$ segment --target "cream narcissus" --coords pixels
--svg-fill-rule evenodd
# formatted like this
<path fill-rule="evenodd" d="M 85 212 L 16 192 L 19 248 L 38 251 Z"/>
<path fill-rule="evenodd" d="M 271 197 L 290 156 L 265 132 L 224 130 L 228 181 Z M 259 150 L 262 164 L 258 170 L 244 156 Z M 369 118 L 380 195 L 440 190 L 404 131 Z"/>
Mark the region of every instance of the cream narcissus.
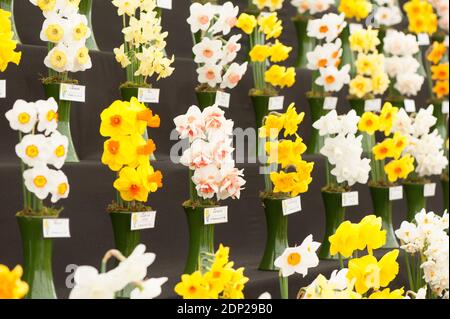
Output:
<path fill-rule="evenodd" d="M 30 2 L 39 7 L 42 11 L 45 18 L 40 33 L 40 39 L 51 44 L 47 55 L 44 60 L 44 64 L 49 68 L 59 73 L 76 72 L 84 71 L 92 67 L 92 62 L 86 45 L 86 41 L 91 35 L 91 31 L 88 25 L 88 21 L 86 16 L 78 13 L 80 0 L 30 0 Z"/>
<path fill-rule="evenodd" d="M 296 73 L 294 68 L 282 66 L 277 64 L 270 65 L 270 62 L 275 63 L 279 63 L 287 60 L 292 48 L 281 43 L 279 39 L 283 30 L 282 22 L 278 17 L 277 13 L 261 14 L 257 17 L 243 13 L 239 17 L 235 26 L 239 28 L 244 32 L 249 35 L 251 46 L 249 56 L 253 66 L 254 89 L 258 90 L 259 95 L 265 91 L 272 91 L 277 87 L 283 88 L 293 86 L 296 79 Z M 274 43 L 269 42 L 270 38 L 274 40 Z"/>
<path fill-rule="evenodd" d="M 13 38 L 14 35 L 12 31 L 12 27 L 10 19 L 11 17 L 11 13 L 0 8 L 0 72 L 4 72 L 6 69 L 9 63 L 19 64 L 21 59 L 21 52 L 16 52 L 17 42 Z"/>
<path fill-rule="evenodd" d="M 144 138 L 143 136 L 147 130 L 147 127 L 156 128 L 160 126 L 160 118 L 143 104 L 139 102 L 136 98 L 132 98 L 130 102 L 116 101 L 103 111 L 100 116 L 101 120 L 100 131 L 101 136 L 110 138 L 104 144 L 104 149 L 102 157 L 102 163 L 106 165 L 112 170 L 118 172 L 118 176 L 113 185 L 115 189 L 119 192 L 121 199 L 127 202 L 132 202 L 136 201 L 146 204 L 149 194 L 157 191 L 157 189 L 162 187 L 162 175 L 160 171 L 155 171 L 150 164 L 150 156 L 156 151 L 156 146 L 152 139 Z M 124 203 L 118 202 L 119 205 Z"/>
<path fill-rule="evenodd" d="M 294 197 L 299 194 L 307 192 L 308 186 L 312 181 L 311 175 L 314 165 L 312 162 L 307 162 L 302 159 L 302 155 L 306 150 L 306 146 L 303 142 L 302 138 L 297 135 L 298 128 L 304 118 L 304 113 L 298 113 L 295 109 L 295 105 L 292 103 L 284 114 L 276 113 L 270 113 L 265 119 L 263 125 L 259 131 L 259 136 L 263 138 L 271 138 L 265 144 L 265 149 L 268 164 L 276 164 L 281 166 L 281 171 L 270 171 L 270 180 L 274 187 L 273 192 L 289 194 Z M 284 139 L 273 141 L 283 131 Z M 289 137 L 293 139 L 285 139 Z"/>
<path fill-rule="evenodd" d="M 183 274 L 179 283 L 175 287 L 175 292 L 184 299 L 244 299 L 243 291 L 249 279 L 244 276 L 244 268 L 233 269 L 234 263 L 229 260 L 229 248 L 221 244 L 215 254 L 210 256 L 206 256 L 207 261 L 202 264 L 199 270 L 191 274 Z"/>
<path fill-rule="evenodd" d="M 116 0 L 111 2 L 117 9 L 117 14 L 123 17 L 123 25 L 124 43 L 114 50 L 116 60 L 122 67 L 127 69 L 127 81 L 136 86 L 147 84 L 149 78 L 153 76 L 157 76 L 157 80 L 171 76 L 174 70 L 172 66 L 175 57 L 167 58 L 165 54 L 167 32 L 162 32 L 161 19 L 156 12 L 157 6 L 157 0 L 151 0 L 142 1 L 136 0 L 130 1 Z M 125 19 L 128 15 L 129 19 Z"/>
<path fill-rule="evenodd" d="M 7 266 L 0 264 L 0 299 L 21 299 L 28 293 L 29 287 L 27 283 L 21 280 L 23 273 L 23 268 L 19 265 L 10 270 Z"/>
<path fill-rule="evenodd" d="M 241 80 L 247 69 L 247 62 L 240 64 L 233 62 L 237 56 L 241 46 L 239 42 L 241 35 L 235 35 L 225 38 L 239 22 L 237 18 L 239 9 L 230 2 L 227 2 L 220 6 L 220 10 L 215 10 L 210 3 L 202 4 L 195 2 L 190 6 L 190 15 L 187 21 L 191 27 L 191 31 L 194 35 L 194 45 L 193 47 L 194 59 L 197 64 L 197 70 L 199 86 L 197 90 L 208 89 L 233 89 Z"/>

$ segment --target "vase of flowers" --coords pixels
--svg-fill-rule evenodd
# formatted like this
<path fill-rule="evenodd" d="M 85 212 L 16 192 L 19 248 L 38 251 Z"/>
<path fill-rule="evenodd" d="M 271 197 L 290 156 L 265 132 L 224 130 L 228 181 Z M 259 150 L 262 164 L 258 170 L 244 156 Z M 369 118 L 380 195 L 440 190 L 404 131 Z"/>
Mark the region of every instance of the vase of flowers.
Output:
<path fill-rule="evenodd" d="M 288 215 L 301 211 L 300 194 L 307 192 L 308 186 L 312 181 L 311 174 L 315 163 L 304 161 L 302 155 L 306 150 L 306 146 L 297 134 L 298 128 L 304 117 L 304 113 L 297 113 L 292 103 L 284 114 L 272 112 L 264 119 L 260 132 L 260 136 L 265 142 L 264 147 L 267 158 L 264 175 L 265 183 L 265 189 L 261 196 L 265 213 L 267 232 L 266 244 L 263 256 L 259 266 L 260 270 L 272 271 L 277 269 L 274 263 L 276 258 L 280 256 L 288 246 Z M 291 212 L 285 207 L 289 202 L 293 202 Z M 279 139 L 282 135 L 284 138 Z"/>
<path fill-rule="evenodd" d="M 333 13 L 323 15 L 320 19 L 311 19 L 307 30 L 308 36 L 315 39 L 316 45 L 311 51 L 307 53 L 307 68 L 312 71 L 312 78 L 311 89 L 307 94 L 307 100 L 309 105 L 312 123 L 314 123 L 331 110 L 336 108 L 337 104 L 337 98 L 333 97 L 333 93 L 337 93 L 342 89 L 344 85 L 349 83 L 350 79 L 349 73 L 350 69 L 350 65 L 346 64 L 341 67 L 340 60 L 342 56 L 341 40 L 338 39 L 339 34 L 342 32 L 346 24 L 343 16 L 339 16 Z M 308 152 L 314 154 L 318 154 L 323 146 L 324 140 L 317 129 L 313 127 L 308 147 Z M 328 32 L 324 35 L 320 30 L 325 30 L 330 28 L 338 31 L 333 33 Z"/>
<path fill-rule="evenodd" d="M 193 52 L 194 60 L 197 65 L 198 83 L 195 92 L 200 109 L 204 109 L 217 103 L 220 107 L 229 107 L 229 94 L 224 92 L 227 89 L 232 89 L 237 86 L 247 69 L 247 62 L 240 64 L 234 62 L 241 47 L 240 40 L 242 35 L 229 35 L 236 23 L 239 8 L 229 1 L 221 5 L 217 5 L 220 9 L 215 10 L 211 3 L 195 2 L 190 6 L 190 15 L 187 21 L 189 23 L 193 40 Z M 228 96 L 227 101 L 220 99 L 216 99 L 217 92 L 223 92 L 223 96 Z"/>
<path fill-rule="evenodd" d="M 225 119 L 224 111 L 214 105 L 201 110 L 196 106 L 191 106 L 186 113 L 175 118 L 174 122 L 180 139 L 189 139 L 189 148 L 184 151 L 180 159 L 180 163 L 189 168 L 189 200 L 182 204 L 187 218 L 189 233 L 189 243 L 188 256 L 185 266 L 184 274 L 190 274 L 200 269 L 202 255 L 214 253 L 214 225 L 227 222 L 228 218 L 228 208 L 219 204 L 221 200 L 229 198 L 236 199 L 240 197 L 240 193 L 245 181 L 242 177 L 244 171 L 236 169 L 232 156 L 233 149 L 231 136 L 233 129 L 233 121 Z"/>
<path fill-rule="evenodd" d="M 363 152 L 362 136 L 356 136 L 358 129 L 358 123 L 360 118 L 353 109 L 347 114 L 339 116 L 335 110 L 328 113 L 313 124 L 314 127 L 319 130 L 320 135 L 325 137 L 324 145 L 319 152 L 327 158 L 326 175 L 326 186 L 321 190 L 325 208 L 326 230 L 319 252 L 320 259 L 333 259 L 338 258 L 330 253 L 330 242 L 329 238 L 340 224 L 345 216 L 345 207 L 355 205 L 352 202 L 348 203 L 344 201 L 345 193 L 348 193 L 353 185 L 357 183 L 366 184 L 369 178 L 370 166 L 370 159 L 361 157 Z"/>
<path fill-rule="evenodd" d="M 86 41 L 90 38 L 91 33 L 86 16 L 79 13 L 79 8 L 78 3 L 70 3 L 66 9 L 56 6 L 49 12 L 45 12 L 45 19 L 42 27 L 40 36 L 41 40 L 48 43 L 48 53 L 44 61 L 44 63 L 48 69 L 48 77 L 42 79 L 42 81 L 47 98 L 51 97 L 59 103 L 60 111 L 59 131 L 67 136 L 69 140 L 69 147 L 67 159 L 68 162 L 79 162 L 79 157 L 74 146 L 70 129 L 70 117 L 71 105 L 70 98 L 65 96 L 60 96 L 61 93 L 66 93 L 61 89 L 62 85 L 66 89 L 66 84 L 79 84 L 76 80 L 70 79 L 69 74 L 84 71 L 92 67 L 92 62 L 89 54 L 89 50 L 86 46 Z M 65 36 L 64 29 L 71 30 L 69 36 Z"/>
<path fill-rule="evenodd" d="M 24 276 L 29 286 L 28 298 L 56 298 L 52 272 L 52 239 L 43 236 L 48 225 L 47 219 L 58 217 L 62 209 L 46 205 L 45 200 L 50 194 L 53 205 L 59 200 L 68 197 L 69 191 L 69 184 L 66 175 L 60 170 L 64 164 L 67 156 L 68 138 L 56 131 L 58 106 L 55 100 L 51 98 L 48 100 L 41 100 L 31 103 L 20 100 L 16 101 L 12 109 L 6 112 L 6 117 L 12 129 L 19 132 L 19 142 L 16 146 L 16 153 L 19 157 L 21 165 L 23 196 L 23 209 L 16 214 L 22 239 L 24 262 Z"/>

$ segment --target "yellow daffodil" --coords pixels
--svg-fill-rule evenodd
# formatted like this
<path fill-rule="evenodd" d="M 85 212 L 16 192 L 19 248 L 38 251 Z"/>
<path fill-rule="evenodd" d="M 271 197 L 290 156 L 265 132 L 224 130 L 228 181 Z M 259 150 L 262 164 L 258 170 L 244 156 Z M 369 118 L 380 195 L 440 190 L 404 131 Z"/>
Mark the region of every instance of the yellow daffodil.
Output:
<path fill-rule="evenodd" d="M 387 175 L 390 182 L 395 182 L 399 179 L 406 179 L 410 173 L 414 171 L 414 158 L 408 154 L 397 160 L 393 160 L 389 162 L 389 163 L 385 165 L 384 170 Z"/>
<path fill-rule="evenodd" d="M 284 137 L 290 136 L 296 134 L 298 130 L 298 127 L 302 122 L 304 118 L 305 114 L 304 112 L 300 113 L 297 113 L 294 103 L 291 103 L 288 108 L 285 114 L 284 119 Z"/>
<path fill-rule="evenodd" d="M 288 87 L 292 87 L 294 84 L 296 80 L 296 72 L 294 67 L 288 67 L 284 73 L 282 77 L 281 82 L 279 85 L 281 88 Z"/>
<path fill-rule="evenodd" d="M 369 299 L 404 299 L 404 293 L 405 293 L 403 288 L 398 289 L 394 290 L 391 292 L 389 288 L 387 288 L 385 289 L 380 291 L 376 291 L 372 293 L 369 297 Z"/>
<path fill-rule="evenodd" d="M 242 13 L 239 17 L 236 23 L 236 27 L 240 29 L 247 34 L 252 34 L 255 27 L 256 27 L 257 23 L 257 22 L 256 18 L 252 15 L 246 14 L 247 13 Z"/>
<path fill-rule="evenodd" d="M 396 117 L 398 112 L 398 108 L 397 107 L 393 107 L 391 103 L 387 102 L 383 105 L 380 116 L 380 131 L 384 131 L 385 136 L 386 136 L 390 135 L 392 128 L 393 123 Z"/>
<path fill-rule="evenodd" d="M 271 138 L 275 138 L 283 128 L 284 127 L 285 117 L 284 115 L 277 115 L 269 114 L 266 118 L 264 124 L 264 125 L 260 130 L 259 136 L 263 138 L 269 137 Z"/>
<path fill-rule="evenodd" d="M 277 14 L 276 12 L 266 15 L 260 15 L 258 19 L 258 23 L 261 28 L 261 31 L 265 34 L 267 39 L 276 38 L 278 38 L 281 34 L 283 29 L 282 25 L 282 21 L 278 19 Z"/>
<path fill-rule="evenodd" d="M 407 15 L 409 21 L 409 25 L 408 27 L 409 31 L 417 34 L 422 33 L 427 33 L 430 35 L 434 34 L 437 30 L 438 26 L 438 17 L 434 12 L 432 4 L 425 0 L 412 0 L 405 3 L 403 7 Z"/>
<path fill-rule="evenodd" d="M 378 265 L 380 268 L 380 287 L 387 287 L 390 283 L 396 277 L 399 272 L 399 265 L 397 259 L 399 254 L 399 250 L 395 249 L 387 253 L 379 260 Z"/>
<path fill-rule="evenodd" d="M 296 174 L 292 172 L 291 173 L 287 173 L 283 171 L 279 172 L 271 172 L 270 174 L 270 178 L 274 186 L 274 193 L 289 193 L 293 190 L 293 186 L 295 183 Z"/>
<path fill-rule="evenodd" d="M 53 11 L 56 5 L 56 0 L 37 0 L 36 3 L 39 8 L 44 12 L 48 12 Z"/>
<path fill-rule="evenodd" d="M 357 75 L 355 78 L 350 81 L 350 85 L 349 92 L 350 94 L 359 98 L 364 98 L 367 94 L 371 92 L 372 88 L 372 84 L 371 79 L 365 77 L 361 75 Z"/>
<path fill-rule="evenodd" d="M 372 10 L 372 5 L 370 1 L 364 0 L 342 0 L 339 2 L 338 11 L 344 14 L 347 19 L 355 19 L 359 21 L 367 17 Z"/>
<path fill-rule="evenodd" d="M 10 19 L 11 13 L 0 8 L 0 72 L 4 72 L 6 69 L 9 63 L 19 64 L 21 59 L 21 52 L 16 52 L 17 42 L 13 40 L 13 33 L 11 29 L 11 24 Z"/>
<path fill-rule="evenodd" d="M 390 80 L 388 74 L 384 72 L 380 71 L 372 75 L 372 90 L 373 94 L 377 95 L 381 95 L 382 94 L 388 89 L 390 82 Z"/>
<path fill-rule="evenodd" d="M 175 286 L 175 292 L 179 295 L 185 299 L 207 299 L 209 296 L 208 283 L 203 276 L 200 271 L 196 271 L 190 275 L 186 274 L 182 275 L 181 280 L 182 281 Z"/>
<path fill-rule="evenodd" d="M 137 167 L 137 169 L 138 175 L 142 177 L 144 187 L 151 192 L 156 192 L 160 187 L 161 189 L 163 185 L 162 183 L 163 177 L 161 172 L 159 171 L 155 171 L 153 167 L 150 164 L 148 160 L 147 162 L 145 162 L 141 165 Z"/>
<path fill-rule="evenodd" d="M 249 55 L 251 59 L 252 62 L 264 62 L 270 55 L 270 51 L 268 46 L 264 45 L 255 45 L 251 50 L 249 53 Z"/>
<path fill-rule="evenodd" d="M 226 284 L 224 289 L 223 296 L 226 299 L 243 299 L 244 297 L 243 291 L 246 283 L 250 280 L 246 277 L 244 275 L 244 268 L 237 268 L 239 269 L 233 271 L 232 277 L 230 281 Z"/>
<path fill-rule="evenodd" d="M 395 154 L 394 147 L 393 139 L 389 138 L 387 139 L 386 139 L 382 142 L 378 143 L 377 145 L 373 147 L 372 151 L 375 156 L 375 160 L 383 160 L 387 158 L 393 158 Z"/>
<path fill-rule="evenodd" d="M 360 53 L 357 58 L 356 62 L 355 63 L 357 71 L 358 74 L 365 75 L 370 75 L 374 74 L 377 70 L 376 56 L 379 56 L 377 55 Z"/>
<path fill-rule="evenodd" d="M 115 181 L 113 185 L 116 190 L 120 192 L 121 198 L 126 201 L 132 201 L 134 200 L 142 202 L 147 202 L 149 190 L 147 188 L 147 184 L 145 180 L 145 176 L 139 173 L 136 169 L 129 167 L 124 167 L 119 173 L 119 177 Z"/>
<path fill-rule="evenodd" d="M 432 90 L 435 95 L 440 99 L 444 97 L 449 95 L 449 82 L 448 80 L 446 81 L 437 81 L 435 85 Z"/>
<path fill-rule="evenodd" d="M 370 135 L 372 135 L 377 131 L 379 130 L 379 126 L 380 122 L 379 116 L 372 112 L 365 112 L 362 116 L 358 124 L 358 129 L 362 132 L 364 132 Z"/>
<path fill-rule="evenodd" d="M 431 66 L 432 75 L 432 79 L 435 80 L 439 80 L 443 81 L 448 80 L 449 76 L 449 64 L 447 61 L 447 63 Z"/>
<path fill-rule="evenodd" d="M 275 62 L 276 63 L 284 61 L 289 57 L 289 53 L 292 51 L 292 47 L 289 47 L 284 45 L 280 42 L 277 39 L 274 45 L 270 46 L 269 53 L 271 62 Z"/>
<path fill-rule="evenodd" d="M 228 247 L 226 247 L 221 244 L 220 244 L 218 249 L 215 254 L 215 258 L 214 263 L 215 264 L 223 266 L 228 263 L 229 259 L 229 254 L 230 248 Z"/>
<path fill-rule="evenodd" d="M 281 85 L 284 74 L 286 72 L 286 68 L 282 66 L 276 65 L 272 65 L 265 73 L 265 81 L 273 85 L 274 86 L 279 86 Z"/>
<path fill-rule="evenodd" d="M 23 270 L 21 266 L 17 265 L 14 269 L 10 270 L 7 266 L 0 264 L 0 299 L 21 299 L 28 293 L 29 287 L 27 283 L 21 280 L 23 274 Z"/>
<path fill-rule="evenodd" d="M 362 294 L 366 293 L 369 289 L 373 289 L 378 290 L 381 286 L 381 269 L 378 263 L 376 258 L 372 255 L 367 255 L 360 258 L 356 258 L 349 260 L 348 265 L 348 270 L 347 277 L 349 281 L 355 280 L 355 289 L 357 293 Z"/>
<path fill-rule="evenodd" d="M 431 47 L 431 48 L 427 56 L 427 60 L 433 63 L 433 64 L 437 64 L 440 62 L 447 51 L 447 49 L 444 43 L 442 43 L 435 41 Z"/>
<path fill-rule="evenodd" d="M 358 242 L 359 226 L 348 221 L 344 221 L 344 222 L 340 224 L 336 231 L 333 235 L 329 237 L 330 245 L 330 254 L 335 255 L 339 253 L 341 255 L 345 258 L 349 258 L 358 247 Z"/>
<path fill-rule="evenodd" d="M 120 136 L 134 134 L 134 133 L 143 134 L 145 129 L 145 122 L 143 126 L 138 123 L 136 113 L 133 109 L 130 108 L 130 102 L 115 101 L 107 108 L 101 113 L 101 119 L 100 134 L 107 137 L 110 136 Z"/>
<path fill-rule="evenodd" d="M 362 29 L 356 30 L 350 35 L 349 39 L 351 50 L 357 52 L 362 53 L 377 52 L 377 47 L 380 43 L 380 39 L 378 37 L 378 30 L 370 28 L 366 29 Z"/>
<path fill-rule="evenodd" d="M 129 136 L 115 136 L 104 142 L 104 149 L 103 154 L 101 160 L 104 165 L 108 165 L 109 168 L 114 171 L 119 171 L 123 166 L 135 161 L 136 157 L 134 154 L 132 144 Z"/>
<path fill-rule="evenodd" d="M 382 219 L 373 215 L 368 215 L 361 220 L 359 224 L 358 249 L 363 251 L 366 247 L 370 255 L 374 249 L 382 248 L 386 242 L 386 230 L 381 230 L 382 224 Z"/>
<path fill-rule="evenodd" d="M 401 155 L 408 144 L 408 139 L 405 135 L 404 137 L 400 132 L 395 132 L 394 135 L 393 139 L 394 149 L 394 159 L 398 159 Z"/>

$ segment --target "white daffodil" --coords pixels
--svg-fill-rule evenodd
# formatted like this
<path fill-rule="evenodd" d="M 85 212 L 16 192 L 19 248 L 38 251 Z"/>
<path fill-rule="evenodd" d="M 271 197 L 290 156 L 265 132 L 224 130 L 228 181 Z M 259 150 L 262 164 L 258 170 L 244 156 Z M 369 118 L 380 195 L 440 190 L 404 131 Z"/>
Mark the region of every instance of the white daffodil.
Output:
<path fill-rule="evenodd" d="M 265 292 L 261 294 L 258 298 L 259 299 L 272 299 L 271 294 L 267 292 Z"/>
<path fill-rule="evenodd" d="M 59 14 L 53 13 L 47 17 L 44 21 L 40 34 L 40 38 L 42 41 L 56 43 L 56 44 L 62 42 L 67 35 L 68 31 L 68 26 L 67 19 L 62 18 Z"/>
<path fill-rule="evenodd" d="M 197 106 L 193 105 L 188 110 L 186 114 L 180 115 L 175 118 L 174 121 L 177 131 L 180 136 L 180 139 L 188 138 L 192 141 L 198 138 L 204 138 L 205 134 L 204 130 L 205 128 L 205 124 L 201 110 Z"/>
<path fill-rule="evenodd" d="M 69 16 L 77 13 L 79 9 L 79 5 L 81 1 L 82 0 L 56 0 L 57 4 L 57 11 L 60 15 L 65 16 Z M 44 0 L 43 2 L 47 2 L 48 1 Z"/>
<path fill-rule="evenodd" d="M 20 142 L 20 143 L 16 145 L 15 150 L 17 155 L 24 163 L 30 167 L 41 166 L 47 165 L 47 162 L 50 156 L 48 148 L 48 140 L 44 135 L 40 134 L 34 135 L 30 134 L 24 136 Z"/>
<path fill-rule="evenodd" d="M 167 277 L 164 277 L 160 278 L 152 278 L 145 281 L 140 284 L 139 287 L 131 291 L 130 295 L 130 299 L 153 299 L 157 297 L 162 293 L 162 289 L 161 286 L 167 282 L 168 278 Z"/>
<path fill-rule="evenodd" d="M 140 7 L 141 11 L 150 12 L 154 11 L 157 5 L 157 1 L 155 0 L 140 0 Z"/>
<path fill-rule="evenodd" d="M 71 72 L 75 72 L 84 71 L 88 69 L 92 68 L 92 62 L 90 57 L 88 48 L 87 47 L 83 45 L 83 46 L 76 48 L 74 57 L 73 66 Z"/>
<path fill-rule="evenodd" d="M 209 2 L 204 5 L 194 2 L 190 7 L 190 15 L 187 21 L 191 28 L 191 33 L 196 33 L 200 30 L 205 31 L 209 28 L 212 20 L 214 16 L 214 8 Z"/>
<path fill-rule="evenodd" d="M 51 170 L 45 166 L 39 166 L 29 169 L 25 170 L 23 174 L 24 182 L 27 190 L 35 194 L 39 199 L 44 200 L 48 195 L 52 188 L 54 184 L 52 179 L 54 175 L 53 175 Z"/>
<path fill-rule="evenodd" d="M 67 43 L 80 42 L 85 42 L 91 35 L 91 31 L 88 25 L 88 21 L 86 15 L 75 14 L 68 17 L 68 33 L 66 39 Z"/>
<path fill-rule="evenodd" d="M 131 16 L 135 15 L 135 13 L 137 9 L 140 5 L 141 0 L 113 0 L 112 2 L 115 7 L 119 8 L 117 12 L 119 16 L 126 15 Z"/>
<path fill-rule="evenodd" d="M 123 43 L 119 48 L 115 48 L 114 51 L 115 57 L 117 62 L 121 64 L 122 68 L 126 68 L 127 66 L 131 64 L 131 62 L 127 55 L 125 54 L 124 45 Z"/>
<path fill-rule="evenodd" d="M 316 46 L 314 50 L 307 53 L 308 64 L 307 68 L 311 70 L 317 70 L 328 67 L 332 66 L 337 67 L 340 60 L 342 53 L 341 42 L 340 38 L 334 42 L 328 43 L 322 46 Z"/>
<path fill-rule="evenodd" d="M 232 89 L 237 86 L 237 85 L 240 81 L 247 70 L 247 62 L 243 63 L 245 64 L 240 65 L 236 63 L 232 63 L 228 69 L 227 70 L 223 77 L 223 80 L 220 87 L 223 89 L 227 88 Z"/>
<path fill-rule="evenodd" d="M 210 28 L 213 34 L 219 33 L 223 33 L 225 35 L 229 34 L 231 30 L 236 24 L 237 20 L 237 16 L 239 12 L 239 7 L 233 5 L 233 3 L 228 1 L 221 6 L 220 13 L 219 17 L 215 24 Z"/>
<path fill-rule="evenodd" d="M 115 294 L 117 286 L 114 283 L 113 277 L 109 276 L 108 273 L 100 274 L 99 275 L 98 270 L 93 267 L 89 266 L 81 266 L 76 269 L 74 276 L 75 286 L 70 292 L 69 299 L 114 299 Z"/>
<path fill-rule="evenodd" d="M 213 165 L 208 165 L 195 170 L 192 180 L 196 186 L 196 189 L 199 196 L 205 199 L 209 199 L 213 198 L 215 194 L 219 193 L 220 181 L 220 171 L 215 164 L 211 164 Z"/>
<path fill-rule="evenodd" d="M 324 15 L 318 19 L 310 20 L 307 27 L 307 36 L 321 40 L 325 39 L 327 43 L 333 41 L 339 36 L 343 29 L 346 25 L 345 18 L 343 14 L 339 15 L 333 13 L 329 13 Z"/>
<path fill-rule="evenodd" d="M 221 63 L 223 65 L 232 62 L 236 57 L 241 48 L 241 43 L 240 45 L 239 41 L 242 37 L 241 33 L 238 35 L 234 35 L 230 37 L 228 41 L 223 47 L 223 57 Z"/>
<path fill-rule="evenodd" d="M 399 74 L 396 79 L 396 84 L 395 82 L 394 88 L 400 92 L 401 94 L 409 97 L 416 96 L 421 89 L 425 79 L 422 75 L 415 73 L 409 73 L 405 74 Z"/>
<path fill-rule="evenodd" d="M 47 139 L 48 143 L 48 147 L 49 153 L 48 164 L 52 165 L 59 170 L 64 164 L 65 160 L 67 156 L 68 142 L 68 138 L 57 131 L 56 131 Z"/>
<path fill-rule="evenodd" d="M 274 265 L 279 268 L 280 268 L 280 272 L 283 277 L 287 277 L 295 273 L 299 273 L 306 277 L 309 268 L 315 267 L 319 264 L 319 260 L 316 251 L 321 243 L 313 242 L 312 235 L 309 235 L 300 246 L 296 247 L 288 248 L 283 252 L 283 254 L 276 259 Z"/>
<path fill-rule="evenodd" d="M 323 86 L 327 92 L 337 92 L 341 90 L 346 83 L 347 85 L 350 81 L 350 77 L 349 73 L 350 69 L 350 65 L 347 64 L 339 70 L 334 66 L 332 66 L 320 69 L 320 76 L 317 78 L 315 83 L 320 86 Z"/>
<path fill-rule="evenodd" d="M 143 244 L 139 244 L 133 251 L 129 257 L 126 260 L 122 261 L 114 271 L 122 276 L 121 280 L 127 283 L 138 282 L 142 281 L 147 275 L 147 269 L 154 261 L 157 256 L 153 253 L 146 253 L 146 246 Z"/>
<path fill-rule="evenodd" d="M 72 70 L 73 66 L 73 56 L 74 52 L 65 45 L 60 43 L 52 49 L 51 49 L 45 58 L 44 63 L 46 67 L 54 70 L 61 73 L 66 72 Z"/>
<path fill-rule="evenodd" d="M 17 130 L 26 133 L 30 133 L 36 125 L 37 121 L 37 111 L 34 103 L 29 103 L 23 100 L 17 100 L 14 104 L 12 109 L 6 112 L 5 116 L 9 122 L 10 126 L 13 130 Z"/>
<path fill-rule="evenodd" d="M 37 128 L 39 132 L 44 132 L 44 134 L 48 135 L 56 131 L 58 124 L 58 105 L 54 98 L 50 98 L 47 100 L 40 100 L 35 103 L 38 114 L 38 118 L 39 120 Z"/>
<path fill-rule="evenodd" d="M 210 87 L 215 88 L 218 84 L 222 82 L 222 80 L 221 73 L 222 69 L 220 66 L 213 64 L 205 64 L 204 66 L 197 68 L 198 78 L 198 82 L 204 84 L 208 84 Z"/>
<path fill-rule="evenodd" d="M 223 57 L 222 46 L 222 42 L 219 40 L 212 40 L 206 37 L 205 36 L 200 43 L 196 44 L 193 48 L 193 52 L 195 56 L 195 63 L 203 63 L 214 64 L 218 61 Z"/>
<path fill-rule="evenodd" d="M 67 176 L 61 171 L 57 171 L 53 170 L 52 172 L 53 176 L 52 178 L 53 182 L 52 188 L 50 191 L 51 195 L 51 203 L 55 203 L 61 199 L 69 197 L 68 196 L 70 191 L 70 187 L 69 185 Z"/>

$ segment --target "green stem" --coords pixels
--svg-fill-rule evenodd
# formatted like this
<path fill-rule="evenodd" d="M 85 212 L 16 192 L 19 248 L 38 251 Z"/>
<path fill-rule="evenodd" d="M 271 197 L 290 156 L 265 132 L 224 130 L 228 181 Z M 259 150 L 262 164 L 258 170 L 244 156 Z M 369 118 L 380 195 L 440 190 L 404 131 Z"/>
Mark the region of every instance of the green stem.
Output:
<path fill-rule="evenodd" d="M 343 257 L 339 252 L 338 254 L 340 269 L 344 269 L 345 268 L 344 265 Z"/>
<path fill-rule="evenodd" d="M 280 271 L 279 277 L 280 289 L 281 295 L 281 299 L 289 299 L 288 281 L 288 278 L 290 277 L 283 277 Z"/>
<path fill-rule="evenodd" d="M 413 279 L 412 271 L 410 261 L 409 255 L 406 252 L 405 255 L 405 261 L 407 270 L 408 278 L 410 286 L 410 290 L 415 291 L 415 287 Z"/>

